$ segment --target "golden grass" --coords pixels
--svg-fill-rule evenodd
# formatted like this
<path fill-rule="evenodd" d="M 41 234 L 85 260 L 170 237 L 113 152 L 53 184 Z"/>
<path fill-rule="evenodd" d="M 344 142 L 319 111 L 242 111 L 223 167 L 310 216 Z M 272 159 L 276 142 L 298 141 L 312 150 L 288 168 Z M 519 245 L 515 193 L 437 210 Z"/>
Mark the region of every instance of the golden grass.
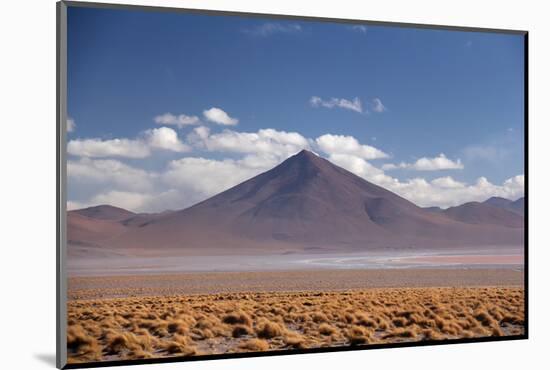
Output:
<path fill-rule="evenodd" d="M 409 341 L 438 340 L 523 334 L 524 330 L 524 293 L 522 288 L 503 288 L 399 288 L 338 292 L 247 293 L 176 296 L 119 298 L 92 300 L 77 300 L 68 302 L 68 322 L 67 341 L 69 362 L 95 361 L 225 353 L 341 346 L 352 346 Z"/>

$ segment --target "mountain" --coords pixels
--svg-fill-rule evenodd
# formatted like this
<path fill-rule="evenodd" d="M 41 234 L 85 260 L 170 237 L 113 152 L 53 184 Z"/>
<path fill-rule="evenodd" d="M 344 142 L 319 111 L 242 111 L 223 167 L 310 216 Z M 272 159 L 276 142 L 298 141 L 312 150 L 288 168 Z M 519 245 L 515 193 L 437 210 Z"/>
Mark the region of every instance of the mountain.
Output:
<path fill-rule="evenodd" d="M 519 245 L 523 244 L 523 229 L 504 225 L 469 223 L 455 220 L 446 215 L 428 211 L 381 187 L 373 184 L 353 174 L 310 152 L 304 150 L 286 160 L 274 168 L 189 208 L 159 216 L 138 227 L 129 228 L 125 233 L 113 236 L 105 246 L 109 248 L 131 250 L 153 254 L 194 254 L 273 253 L 299 251 L 361 251 L 375 249 L 432 248 L 459 247 L 489 245 Z"/>
<path fill-rule="evenodd" d="M 118 221 L 122 220 L 127 219 L 136 215 L 136 214 L 127 210 L 121 208 L 108 205 L 100 205 L 98 206 L 90 207 L 73 211 L 70 212 L 93 219 L 101 220 Z"/>
<path fill-rule="evenodd" d="M 514 212 L 522 216 L 524 215 L 524 196 L 514 201 L 505 198 L 497 197 L 491 197 L 482 203 L 495 207 L 503 209 Z"/>
<path fill-rule="evenodd" d="M 423 209 L 427 211 L 436 213 L 440 213 L 444 211 L 441 207 L 436 206 L 432 206 L 430 207 L 423 207 Z"/>
<path fill-rule="evenodd" d="M 469 202 L 462 205 L 454 207 L 451 207 L 443 211 L 446 216 L 452 219 L 469 224 L 475 224 L 498 225 L 515 228 L 522 228 L 524 224 L 524 220 L 523 217 L 512 211 L 506 209 L 493 206 L 486 202 L 482 203 L 476 202 Z"/>
<path fill-rule="evenodd" d="M 67 237 L 69 245 L 73 244 L 89 246 L 99 246 L 104 245 L 107 241 L 116 236 L 125 233 L 127 230 L 125 226 L 117 222 L 111 220 L 97 219 L 85 216 L 78 212 L 74 211 L 70 211 L 67 215 Z"/>
<path fill-rule="evenodd" d="M 524 197 L 522 197 L 514 201 L 510 206 L 510 210 L 512 210 L 521 215 L 524 216 Z"/>
<path fill-rule="evenodd" d="M 80 255 L 84 251 L 89 252 L 105 246 L 109 246 L 113 238 L 124 234 L 135 227 L 142 227 L 151 221 L 157 218 L 168 214 L 173 211 L 167 211 L 160 213 L 142 213 L 138 214 L 121 208 L 108 205 L 101 205 L 67 212 L 67 236 L 69 247 L 69 251 L 73 256 L 76 250 Z"/>

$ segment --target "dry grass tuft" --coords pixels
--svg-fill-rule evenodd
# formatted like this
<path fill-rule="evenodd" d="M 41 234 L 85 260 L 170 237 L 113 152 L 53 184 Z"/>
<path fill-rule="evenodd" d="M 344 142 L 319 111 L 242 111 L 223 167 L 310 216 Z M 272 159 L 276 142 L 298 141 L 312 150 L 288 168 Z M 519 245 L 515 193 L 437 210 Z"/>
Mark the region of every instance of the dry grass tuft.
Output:
<path fill-rule="evenodd" d="M 131 359 L 170 356 L 191 356 L 242 351 L 261 351 L 283 349 L 366 345 L 376 343 L 387 343 L 524 334 L 524 303 L 523 288 L 395 288 L 340 292 L 316 292 L 224 294 L 181 296 L 137 297 L 68 301 L 67 349 L 70 363 L 119 359 Z"/>
<path fill-rule="evenodd" d="M 336 331 L 336 329 L 332 326 L 326 323 L 324 323 L 320 325 L 318 330 L 321 335 L 331 335 L 335 333 Z"/>
<path fill-rule="evenodd" d="M 240 345 L 240 348 L 246 350 L 255 352 L 258 351 L 265 351 L 269 349 L 269 345 L 267 341 L 260 339 L 250 339 Z"/>
<path fill-rule="evenodd" d="M 233 328 L 232 332 L 232 336 L 235 338 L 241 337 L 244 336 L 249 335 L 253 332 L 252 331 L 250 328 L 250 327 L 243 325 L 237 325 Z"/>
<path fill-rule="evenodd" d="M 241 311 L 239 312 L 231 313 L 223 317 L 223 321 L 224 323 L 233 325 L 236 324 L 241 324 L 249 326 L 252 324 L 252 320 L 249 315 Z"/>
<path fill-rule="evenodd" d="M 368 330 L 362 327 L 358 326 L 352 326 L 347 332 L 346 337 L 348 338 L 350 345 L 363 345 L 369 343 L 370 333 Z"/>
<path fill-rule="evenodd" d="M 277 323 L 269 321 L 270 320 L 263 319 L 258 325 L 256 329 L 256 333 L 259 338 L 263 338 L 268 339 L 283 335 L 284 330 L 283 327 Z"/>

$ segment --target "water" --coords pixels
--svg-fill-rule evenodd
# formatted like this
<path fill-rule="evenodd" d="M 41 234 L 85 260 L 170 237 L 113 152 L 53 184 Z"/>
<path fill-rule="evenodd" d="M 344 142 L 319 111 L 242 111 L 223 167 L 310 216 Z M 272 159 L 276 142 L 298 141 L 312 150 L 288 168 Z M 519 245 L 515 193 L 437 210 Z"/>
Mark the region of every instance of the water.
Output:
<path fill-rule="evenodd" d="M 68 276 L 128 275 L 141 274 L 160 274 L 194 272 L 261 271 L 339 269 L 401 269 L 424 268 L 502 268 L 523 269 L 522 251 L 504 250 L 486 250 L 480 249 L 474 252 L 457 251 L 439 252 L 417 252 L 413 255 L 406 252 L 371 252 L 347 254 L 297 254 L 221 256 L 189 256 L 167 257 L 122 257 L 75 259 L 68 258 Z"/>

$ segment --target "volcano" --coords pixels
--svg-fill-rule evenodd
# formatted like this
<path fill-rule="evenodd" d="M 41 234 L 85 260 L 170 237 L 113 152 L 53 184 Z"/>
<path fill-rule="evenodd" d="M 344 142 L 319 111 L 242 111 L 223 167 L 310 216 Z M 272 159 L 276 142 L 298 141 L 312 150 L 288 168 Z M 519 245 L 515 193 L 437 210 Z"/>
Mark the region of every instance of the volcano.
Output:
<path fill-rule="evenodd" d="M 189 208 L 143 219 L 138 225 L 118 218 L 119 211 L 112 222 L 125 226 L 125 231 L 108 233 L 109 237 L 95 242 L 102 248 L 119 251 L 124 250 L 146 255 L 258 254 L 308 252 L 348 252 L 384 249 L 406 250 L 444 249 L 452 247 L 475 248 L 480 246 L 523 245 L 523 228 L 517 225 L 476 222 L 448 217 L 445 213 L 431 212 L 381 187 L 367 181 L 309 151 L 303 150 L 272 169 L 250 179 Z M 106 216 L 97 221 L 106 222 Z M 87 220 L 94 216 L 88 212 Z"/>

